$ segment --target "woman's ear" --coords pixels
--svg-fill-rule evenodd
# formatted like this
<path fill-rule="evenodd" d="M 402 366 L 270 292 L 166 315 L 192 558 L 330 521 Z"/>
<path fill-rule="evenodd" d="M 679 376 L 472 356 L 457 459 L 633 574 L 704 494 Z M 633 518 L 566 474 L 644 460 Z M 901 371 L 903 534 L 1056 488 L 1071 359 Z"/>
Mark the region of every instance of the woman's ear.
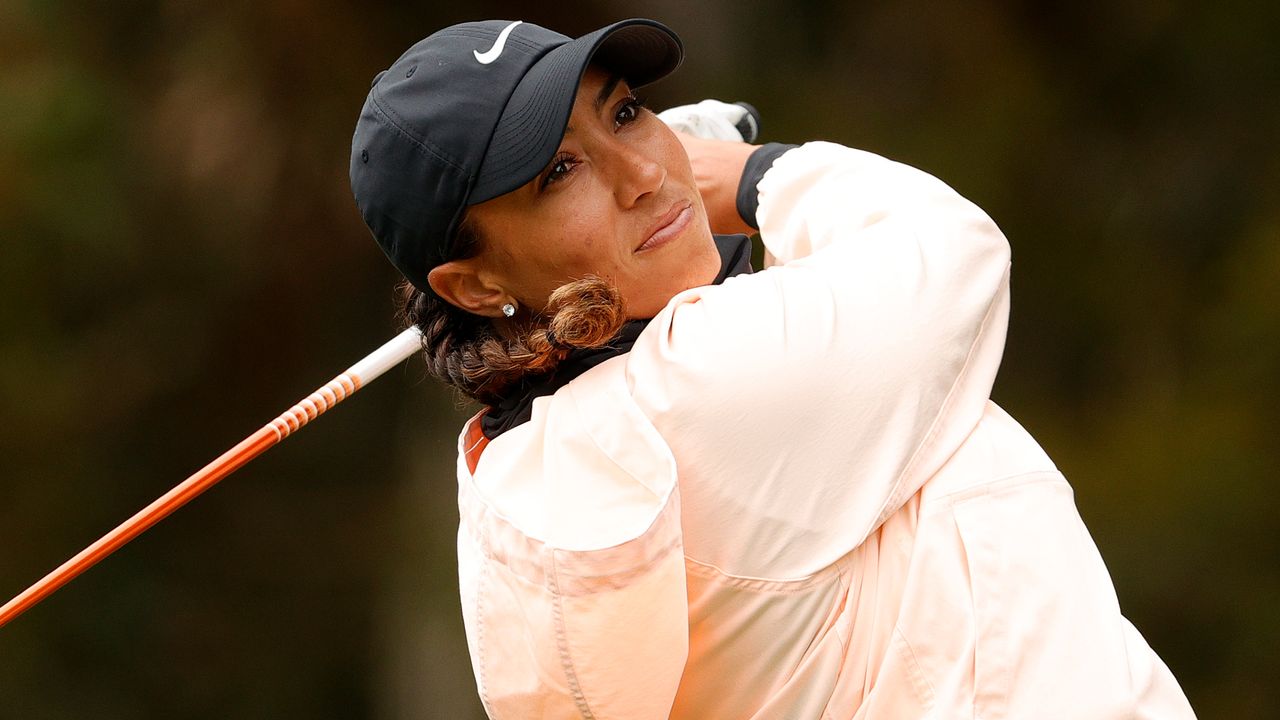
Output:
<path fill-rule="evenodd" d="M 468 259 L 448 261 L 434 268 L 429 272 L 428 281 L 433 291 L 447 302 L 463 310 L 476 315 L 497 318 L 504 317 L 501 309 L 503 304 L 509 301 L 509 295 L 501 288 L 481 278 L 473 257 Z"/>

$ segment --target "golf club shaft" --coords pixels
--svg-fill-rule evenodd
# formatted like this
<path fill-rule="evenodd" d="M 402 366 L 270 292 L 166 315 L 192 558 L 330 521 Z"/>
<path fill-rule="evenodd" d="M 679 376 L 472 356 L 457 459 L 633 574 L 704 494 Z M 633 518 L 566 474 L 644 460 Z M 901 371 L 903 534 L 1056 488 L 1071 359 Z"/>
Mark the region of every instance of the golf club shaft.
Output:
<path fill-rule="evenodd" d="M 397 336 L 233 447 L 50 573 L 0 608 L 0 626 L 4 625 L 180 507 L 291 434 L 389 369 L 407 358 L 420 348 L 421 336 L 417 328 L 410 328 Z"/>

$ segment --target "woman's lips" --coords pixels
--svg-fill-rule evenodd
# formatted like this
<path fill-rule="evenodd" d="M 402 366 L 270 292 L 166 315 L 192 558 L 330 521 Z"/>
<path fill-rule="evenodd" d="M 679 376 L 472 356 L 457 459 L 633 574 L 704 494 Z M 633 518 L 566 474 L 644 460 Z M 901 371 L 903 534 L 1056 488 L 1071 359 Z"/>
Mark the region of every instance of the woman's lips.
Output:
<path fill-rule="evenodd" d="M 635 251 L 636 253 L 654 249 L 667 243 L 679 236 L 690 224 L 693 218 L 692 206 L 688 203 L 682 202 L 675 205 L 659 220 L 657 228 L 650 235 Z"/>

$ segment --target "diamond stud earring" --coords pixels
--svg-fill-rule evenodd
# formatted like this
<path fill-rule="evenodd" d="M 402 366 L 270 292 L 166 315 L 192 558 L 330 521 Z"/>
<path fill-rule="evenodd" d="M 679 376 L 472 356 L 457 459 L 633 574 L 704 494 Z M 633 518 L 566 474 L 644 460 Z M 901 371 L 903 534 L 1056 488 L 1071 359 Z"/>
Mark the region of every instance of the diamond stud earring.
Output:
<path fill-rule="evenodd" d="M 514 316 L 516 312 L 516 306 L 512 303 L 506 303 L 501 308 L 503 315 L 509 318 Z"/>

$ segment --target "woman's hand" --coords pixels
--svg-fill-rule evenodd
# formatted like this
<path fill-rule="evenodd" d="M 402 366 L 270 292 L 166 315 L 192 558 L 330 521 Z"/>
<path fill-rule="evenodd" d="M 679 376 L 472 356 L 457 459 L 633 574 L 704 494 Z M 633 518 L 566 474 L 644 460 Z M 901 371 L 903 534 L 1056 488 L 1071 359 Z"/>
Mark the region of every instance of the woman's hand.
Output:
<path fill-rule="evenodd" d="M 688 154 L 696 183 L 704 204 L 712 232 L 719 234 L 753 234 L 757 230 L 749 226 L 739 215 L 736 205 L 738 186 L 746 161 L 757 146 L 741 142 L 705 139 L 677 131 L 677 136 Z"/>

